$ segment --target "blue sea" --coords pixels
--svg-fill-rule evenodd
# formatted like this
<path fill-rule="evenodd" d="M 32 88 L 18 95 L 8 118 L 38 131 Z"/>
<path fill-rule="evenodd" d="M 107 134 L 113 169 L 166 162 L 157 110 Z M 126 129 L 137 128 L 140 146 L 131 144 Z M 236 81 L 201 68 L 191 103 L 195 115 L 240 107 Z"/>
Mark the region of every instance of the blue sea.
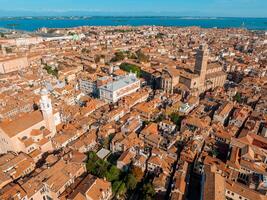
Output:
<path fill-rule="evenodd" d="M 81 26 L 117 26 L 122 25 L 141 26 L 145 25 L 168 26 L 176 26 L 180 27 L 197 26 L 204 28 L 215 28 L 213 27 L 222 28 L 245 28 L 251 30 L 267 30 L 267 18 L 226 18 L 220 17 L 216 18 L 190 17 L 102 17 L 99 16 L 95 17 L 78 17 L 74 18 L 66 17 L 38 17 L 18 18 L 0 18 L 0 28 L 4 28 L 21 30 L 28 31 L 34 31 L 38 29 L 43 27 L 54 28 L 65 28 Z"/>

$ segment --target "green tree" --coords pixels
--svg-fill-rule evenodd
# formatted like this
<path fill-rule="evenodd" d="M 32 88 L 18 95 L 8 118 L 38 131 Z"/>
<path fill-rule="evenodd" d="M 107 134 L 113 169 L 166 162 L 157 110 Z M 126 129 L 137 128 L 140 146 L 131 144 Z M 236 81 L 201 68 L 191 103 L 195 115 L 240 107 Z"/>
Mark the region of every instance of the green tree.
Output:
<path fill-rule="evenodd" d="M 46 64 L 43 69 L 44 69 L 48 72 L 47 73 L 52 75 L 56 77 L 58 77 L 58 69 L 56 68 L 53 69 L 52 67 Z"/>
<path fill-rule="evenodd" d="M 126 193 L 126 190 L 127 192 L 126 186 L 124 182 L 123 181 L 119 188 L 117 192 L 118 195 L 122 195 Z"/>
<path fill-rule="evenodd" d="M 152 184 L 150 183 L 148 183 L 144 185 L 142 189 L 142 197 L 143 197 L 142 199 L 148 200 L 152 200 L 154 197 L 156 193 Z"/>
<path fill-rule="evenodd" d="M 239 103 L 241 103 L 242 99 L 242 97 L 240 93 L 236 93 L 235 97 L 234 95 L 234 100 L 238 102 Z"/>
<path fill-rule="evenodd" d="M 98 177 L 103 178 L 104 178 L 106 173 L 109 166 L 109 163 L 99 158 L 98 157 L 95 152 L 89 152 L 88 154 L 88 158 L 86 166 L 88 173 L 90 173 Z"/>
<path fill-rule="evenodd" d="M 127 175 L 126 180 L 126 186 L 128 190 L 134 190 L 137 184 L 137 180 L 135 176 L 134 175 L 130 173 L 130 174 Z"/>
<path fill-rule="evenodd" d="M 177 125 L 178 125 L 181 120 L 181 119 L 178 113 L 172 113 L 170 116 L 171 121 Z"/>
<path fill-rule="evenodd" d="M 90 160 L 97 161 L 99 159 L 96 153 L 97 152 L 91 151 L 89 152 L 88 153 L 88 159 Z"/>
<path fill-rule="evenodd" d="M 121 195 L 125 194 L 127 190 L 126 187 L 125 183 L 122 181 L 115 181 L 112 185 L 112 189 L 113 193 L 117 195 Z"/>
<path fill-rule="evenodd" d="M 213 149 L 211 152 L 211 153 L 213 157 L 217 157 L 219 155 L 219 151 L 217 149 Z"/>
<path fill-rule="evenodd" d="M 112 57 L 111 62 L 116 62 L 124 60 L 125 56 L 123 52 L 121 51 L 115 53 L 113 59 Z"/>
<path fill-rule="evenodd" d="M 131 51 L 128 55 L 128 58 L 131 59 L 137 59 L 137 57 L 135 53 L 131 53 Z"/>
<path fill-rule="evenodd" d="M 107 180 L 110 182 L 116 181 L 119 180 L 121 173 L 121 171 L 115 166 L 113 164 L 107 172 L 106 175 Z"/>
<path fill-rule="evenodd" d="M 143 121 L 143 123 L 145 126 L 149 124 L 151 122 L 149 121 Z"/>
<path fill-rule="evenodd" d="M 165 34 L 160 32 L 160 34 L 159 32 L 156 36 L 157 39 L 162 39 L 163 38 Z"/>
<path fill-rule="evenodd" d="M 142 76 L 141 75 L 141 70 L 138 66 L 131 64 L 127 63 L 123 63 L 119 66 L 120 68 L 121 69 L 125 71 L 135 73 L 137 76 L 138 77 Z"/>
<path fill-rule="evenodd" d="M 149 60 L 149 56 L 144 54 L 141 50 L 138 50 L 136 53 L 137 58 L 139 62 L 148 62 Z"/>
<path fill-rule="evenodd" d="M 160 114 L 155 121 L 156 122 L 158 123 L 159 122 L 163 121 L 165 117 L 163 114 Z"/>
<path fill-rule="evenodd" d="M 86 166 L 88 173 L 92 173 L 92 172 L 94 169 L 96 165 L 97 160 L 99 159 L 96 154 L 95 152 L 91 151 L 88 153 L 88 159 L 86 165 Z"/>
<path fill-rule="evenodd" d="M 92 171 L 92 174 L 98 177 L 103 178 L 104 178 L 107 170 L 109 166 L 109 164 L 105 161 L 100 159 L 98 160 L 97 160 L 96 164 Z"/>
<path fill-rule="evenodd" d="M 117 193 L 117 191 L 118 191 L 120 186 L 122 183 L 122 181 L 116 181 L 112 183 L 112 191 L 113 193 Z"/>

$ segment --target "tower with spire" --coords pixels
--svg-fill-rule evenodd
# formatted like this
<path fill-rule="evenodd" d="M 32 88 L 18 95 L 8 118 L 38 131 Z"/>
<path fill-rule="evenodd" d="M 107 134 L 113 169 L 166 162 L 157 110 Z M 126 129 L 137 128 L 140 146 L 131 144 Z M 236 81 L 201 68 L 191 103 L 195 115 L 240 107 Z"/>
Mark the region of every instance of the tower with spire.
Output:
<path fill-rule="evenodd" d="M 55 120 L 54 119 L 53 111 L 51 99 L 48 96 L 48 92 L 46 88 L 42 88 L 40 93 L 41 97 L 40 101 L 40 105 L 42 113 L 45 123 L 47 129 L 51 131 L 52 134 L 55 134 L 56 132 Z"/>

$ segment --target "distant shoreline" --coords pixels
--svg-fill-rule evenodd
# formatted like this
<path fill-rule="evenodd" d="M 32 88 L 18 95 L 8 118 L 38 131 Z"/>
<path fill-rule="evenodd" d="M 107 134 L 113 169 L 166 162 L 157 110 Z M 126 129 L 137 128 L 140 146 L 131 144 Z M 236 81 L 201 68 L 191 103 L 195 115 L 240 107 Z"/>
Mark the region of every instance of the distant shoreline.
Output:
<path fill-rule="evenodd" d="M 0 20 L 5 19 L 42 19 L 40 18 L 47 19 L 55 18 L 58 19 L 69 19 L 76 18 L 80 19 L 97 18 L 168 18 L 187 19 L 267 19 L 267 17 L 230 17 L 212 16 L 214 17 L 208 16 L 166 16 L 144 16 L 120 16 L 104 16 L 106 15 L 100 16 L 96 15 L 88 16 L 66 16 L 62 15 L 64 16 L 0 16 Z"/>
<path fill-rule="evenodd" d="M 35 17 L 0 17 L 0 28 L 12 29 L 17 30 L 28 31 L 32 32 L 44 27 L 51 28 L 69 28 L 81 26 L 147 26 L 159 26 L 186 27 L 197 26 L 203 28 L 215 28 L 215 27 L 219 29 L 224 28 L 245 28 L 249 30 L 256 30 L 267 31 L 267 18 L 257 18 L 225 17 L 207 17 L 173 16 L 116 16 L 61 16 L 49 17 L 42 16 L 38 17 L 34 16 Z M 17 25 L 13 27 L 12 24 Z"/>

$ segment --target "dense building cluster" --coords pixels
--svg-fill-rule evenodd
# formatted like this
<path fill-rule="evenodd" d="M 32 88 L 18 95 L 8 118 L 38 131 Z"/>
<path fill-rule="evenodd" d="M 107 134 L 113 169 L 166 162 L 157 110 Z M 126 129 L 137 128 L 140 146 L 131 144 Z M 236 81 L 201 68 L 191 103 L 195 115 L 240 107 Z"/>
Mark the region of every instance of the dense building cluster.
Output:
<path fill-rule="evenodd" d="M 189 199 L 218 200 L 267 200 L 267 33 L 241 29 L 202 29 L 198 27 L 185 28 L 148 26 L 140 27 L 117 26 L 119 27 L 81 27 L 65 29 L 50 29 L 44 28 L 32 33 L 11 32 L 3 34 L 0 41 L 0 200 L 98 200 L 121 199 L 163 199 L 180 200 Z"/>

